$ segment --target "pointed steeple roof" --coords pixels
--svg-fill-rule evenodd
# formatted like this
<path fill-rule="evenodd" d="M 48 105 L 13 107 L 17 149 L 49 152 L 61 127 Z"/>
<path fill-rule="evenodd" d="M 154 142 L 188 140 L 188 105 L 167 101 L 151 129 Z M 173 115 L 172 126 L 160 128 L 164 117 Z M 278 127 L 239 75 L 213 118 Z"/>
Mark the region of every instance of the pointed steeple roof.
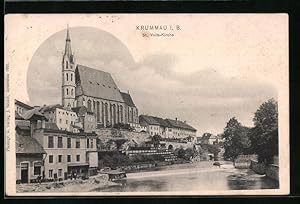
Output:
<path fill-rule="evenodd" d="M 64 55 L 69 57 L 70 59 L 72 55 L 71 45 L 71 41 L 69 31 L 69 25 L 67 25 L 67 34 L 66 39 L 65 50 Z"/>
<path fill-rule="evenodd" d="M 70 41 L 69 29 L 69 25 L 67 25 L 67 34 L 66 41 Z"/>

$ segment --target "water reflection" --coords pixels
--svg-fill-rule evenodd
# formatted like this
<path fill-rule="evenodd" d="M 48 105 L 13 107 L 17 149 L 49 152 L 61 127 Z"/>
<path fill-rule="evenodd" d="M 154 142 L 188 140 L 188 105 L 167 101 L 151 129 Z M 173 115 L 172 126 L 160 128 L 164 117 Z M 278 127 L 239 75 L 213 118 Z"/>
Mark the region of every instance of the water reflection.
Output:
<path fill-rule="evenodd" d="M 279 187 L 278 182 L 275 181 L 254 173 L 250 170 L 226 169 L 221 169 L 216 167 L 212 167 L 203 169 L 195 167 L 190 169 L 171 169 L 167 166 L 165 170 L 149 172 L 144 172 L 129 174 L 127 180 L 117 181 L 123 185 L 119 186 L 116 186 L 108 188 L 102 188 L 94 189 L 94 191 L 111 192 L 143 192 L 150 191 L 154 192 L 161 191 L 189 191 L 228 190 L 273 189 Z"/>

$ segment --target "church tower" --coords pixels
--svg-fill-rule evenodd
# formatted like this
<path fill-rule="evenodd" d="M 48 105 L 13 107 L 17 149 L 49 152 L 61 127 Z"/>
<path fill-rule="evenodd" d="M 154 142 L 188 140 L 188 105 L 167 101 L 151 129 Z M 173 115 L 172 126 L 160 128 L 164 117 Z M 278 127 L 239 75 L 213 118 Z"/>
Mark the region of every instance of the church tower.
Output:
<path fill-rule="evenodd" d="M 63 107 L 67 108 L 71 108 L 76 106 L 75 95 L 75 67 L 76 69 L 75 62 L 75 58 L 72 52 L 71 47 L 71 41 L 69 31 L 69 25 L 67 28 L 67 33 L 66 40 L 65 49 L 62 61 L 62 103 Z"/>

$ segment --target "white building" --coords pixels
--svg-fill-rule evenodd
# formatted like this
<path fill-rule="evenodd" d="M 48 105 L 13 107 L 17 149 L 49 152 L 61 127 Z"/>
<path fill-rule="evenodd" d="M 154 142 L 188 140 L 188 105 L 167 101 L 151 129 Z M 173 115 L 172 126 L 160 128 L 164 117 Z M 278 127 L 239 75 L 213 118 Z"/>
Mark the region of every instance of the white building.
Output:
<path fill-rule="evenodd" d="M 182 139 L 189 138 L 193 141 L 196 137 L 196 134 L 197 130 L 185 122 L 175 119 L 176 120 L 169 119 L 165 119 L 158 117 L 151 116 L 145 115 L 140 115 L 140 117 L 139 117 L 141 129 L 148 133 L 152 136 L 155 135 L 159 135 L 163 137 L 163 138 Z"/>
<path fill-rule="evenodd" d="M 79 120 L 77 115 L 74 111 L 65 109 L 61 105 L 57 104 L 57 105 L 44 106 L 40 109 L 41 113 L 42 111 L 50 123 L 51 122 L 55 123 L 60 130 L 64 130 L 70 132 L 79 132 L 79 128 L 80 130 L 82 128 L 82 124 Z"/>

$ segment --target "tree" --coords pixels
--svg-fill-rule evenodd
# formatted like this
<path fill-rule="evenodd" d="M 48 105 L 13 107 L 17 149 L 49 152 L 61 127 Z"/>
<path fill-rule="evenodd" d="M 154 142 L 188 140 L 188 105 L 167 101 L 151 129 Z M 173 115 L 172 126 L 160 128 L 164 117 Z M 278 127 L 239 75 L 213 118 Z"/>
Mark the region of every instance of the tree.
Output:
<path fill-rule="evenodd" d="M 154 146 L 155 147 L 159 147 L 160 142 L 162 138 L 160 138 L 162 137 L 158 135 L 154 135 L 152 138 L 152 142 Z"/>
<path fill-rule="evenodd" d="M 224 150 L 225 148 L 224 157 L 225 159 L 234 160 L 236 159 L 238 155 L 247 153 L 251 144 L 248 134 L 249 128 L 242 126 L 235 117 L 232 117 L 228 122 L 225 128 L 224 129 L 223 138 L 225 139 L 224 144 Z"/>
<path fill-rule="evenodd" d="M 178 158 L 182 158 L 183 159 L 185 155 L 185 151 L 182 147 L 180 148 L 176 148 L 174 152 L 174 153 Z"/>
<path fill-rule="evenodd" d="M 274 99 L 270 99 L 261 105 L 255 113 L 253 120 L 255 127 L 251 129 L 250 133 L 250 137 L 252 145 L 252 151 L 258 155 L 260 163 L 261 162 L 269 163 L 273 161 L 272 160 L 273 156 L 278 155 L 278 103 Z"/>
<path fill-rule="evenodd" d="M 203 149 L 210 153 L 214 154 L 214 160 L 217 161 L 218 159 L 218 155 L 220 151 L 220 149 L 219 145 L 215 144 L 211 145 L 213 144 L 203 144 L 202 147 Z"/>
<path fill-rule="evenodd" d="M 193 157 L 197 156 L 196 155 L 196 153 L 195 149 L 191 148 L 187 148 L 184 153 L 184 159 L 189 160 Z"/>

